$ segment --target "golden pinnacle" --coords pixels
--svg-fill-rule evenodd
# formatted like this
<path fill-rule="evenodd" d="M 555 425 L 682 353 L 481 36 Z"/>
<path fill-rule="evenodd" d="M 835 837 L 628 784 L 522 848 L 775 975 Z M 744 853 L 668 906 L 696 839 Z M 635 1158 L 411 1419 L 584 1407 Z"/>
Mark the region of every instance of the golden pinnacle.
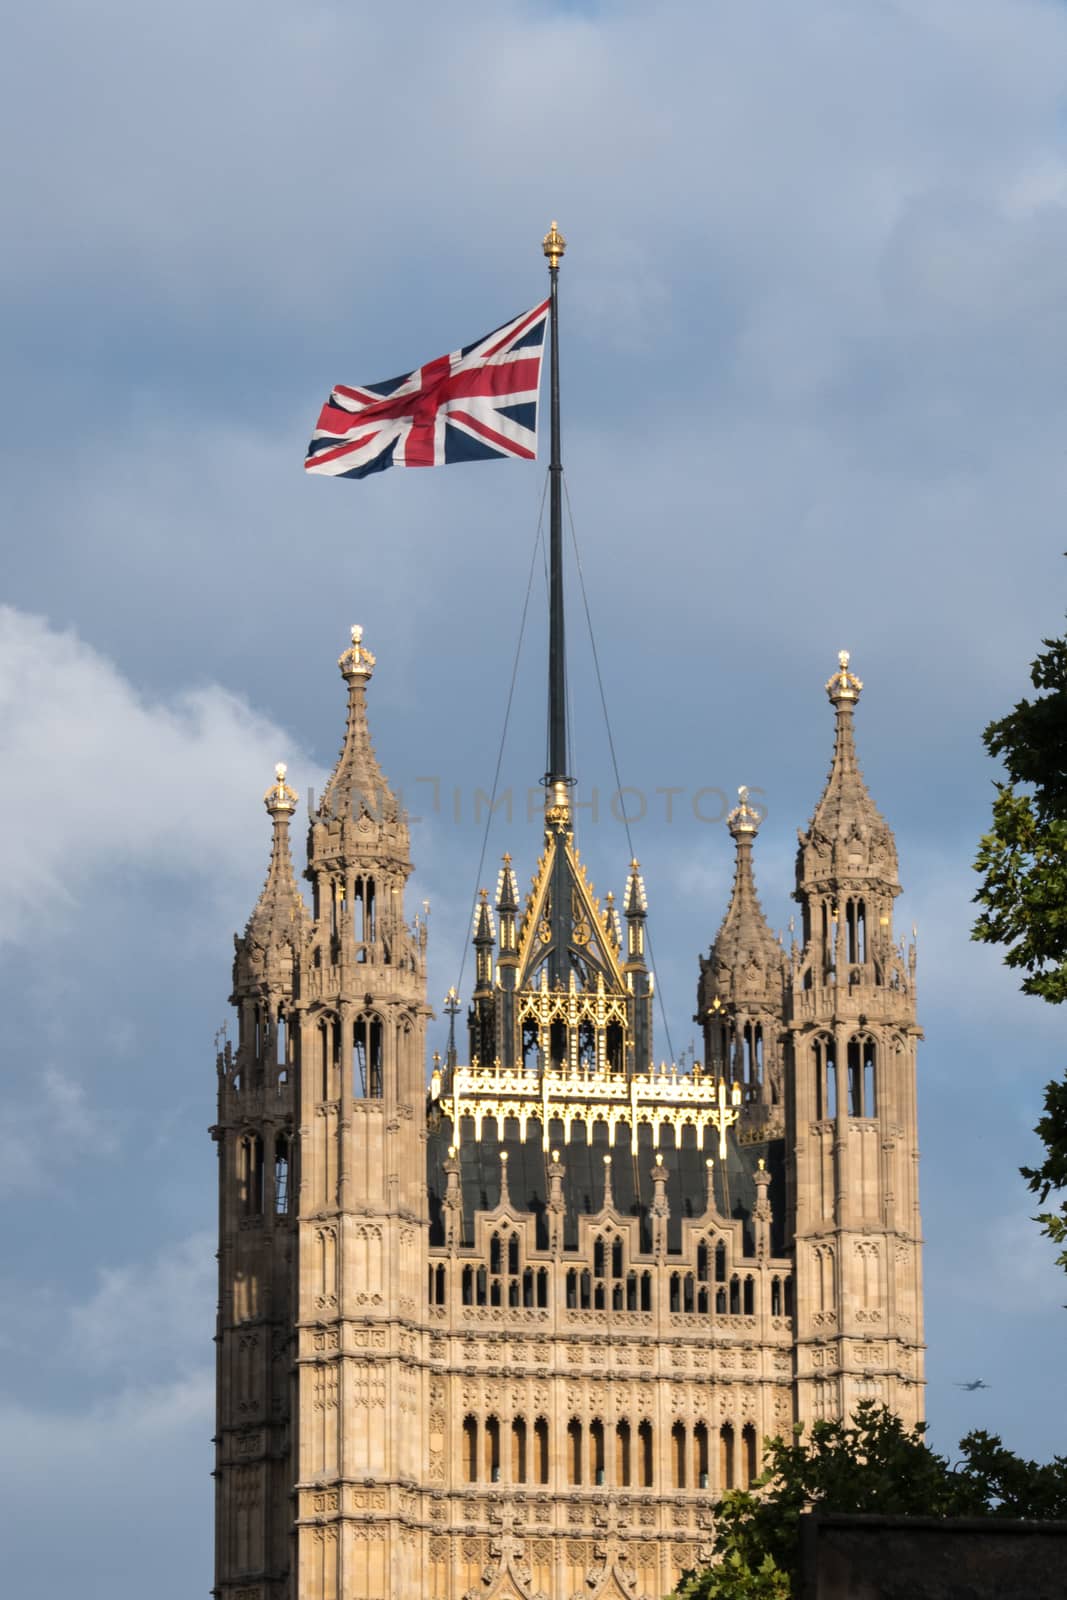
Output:
<path fill-rule="evenodd" d="M 563 235 L 558 230 L 557 222 L 553 219 L 549 231 L 543 239 L 543 250 L 551 270 L 557 268 L 566 248 L 566 241 Z"/>

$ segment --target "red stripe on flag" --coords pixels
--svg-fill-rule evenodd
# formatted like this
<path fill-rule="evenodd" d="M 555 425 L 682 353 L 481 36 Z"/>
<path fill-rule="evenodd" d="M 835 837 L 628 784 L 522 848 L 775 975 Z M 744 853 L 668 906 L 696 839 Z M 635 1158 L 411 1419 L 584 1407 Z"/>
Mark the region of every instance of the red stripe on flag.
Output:
<path fill-rule="evenodd" d="M 543 315 L 547 312 L 550 302 L 546 300 L 528 314 L 526 318 L 513 328 L 492 347 L 482 355 L 481 359 L 488 359 L 507 344 L 518 338 Z"/>
<path fill-rule="evenodd" d="M 462 423 L 472 431 L 480 435 L 507 452 L 531 460 L 536 459 L 535 453 L 494 430 L 464 411 L 450 411 L 448 420 Z"/>
<path fill-rule="evenodd" d="M 338 459 L 353 452 L 374 439 L 380 432 L 379 428 L 333 449 L 321 452 L 307 458 L 304 465 L 308 470 L 315 466 Z"/>

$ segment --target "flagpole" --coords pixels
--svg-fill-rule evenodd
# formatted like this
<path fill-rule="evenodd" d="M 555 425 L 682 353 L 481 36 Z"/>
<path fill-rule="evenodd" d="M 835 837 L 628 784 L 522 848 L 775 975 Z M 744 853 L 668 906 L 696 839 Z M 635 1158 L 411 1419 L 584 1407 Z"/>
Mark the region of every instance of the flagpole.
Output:
<path fill-rule="evenodd" d="M 567 742 L 566 667 L 564 604 L 562 558 L 562 490 L 558 318 L 558 269 L 567 243 L 554 222 L 543 241 L 543 251 L 548 261 L 550 280 L 550 567 L 548 768 L 545 778 L 547 811 L 569 812 Z"/>

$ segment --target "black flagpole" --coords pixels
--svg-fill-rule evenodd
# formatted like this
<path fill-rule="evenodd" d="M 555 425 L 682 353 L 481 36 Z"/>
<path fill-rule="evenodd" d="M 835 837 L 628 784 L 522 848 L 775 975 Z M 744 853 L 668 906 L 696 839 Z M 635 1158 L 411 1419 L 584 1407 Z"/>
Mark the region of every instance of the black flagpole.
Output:
<path fill-rule="evenodd" d="M 566 787 L 570 782 L 567 770 L 566 669 L 562 540 L 562 478 L 560 412 L 558 317 L 558 268 L 566 243 L 554 220 L 542 244 L 549 265 L 550 281 L 550 387 L 551 451 L 549 468 L 550 482 L 550 584 L 548 769 L 545 778 L 548 806 L 570 807 Z"/>
<path fill-rule="evenodd" d="M 566 984 L 570 968 L 569 958 L 571 897 L 565 840 L 571 829 L 570 778 L 568 772 L 565 628 L 563 578 L 562 503 L 558 314 L 558 266 L 566 245 L 554 220 L 542 244 L 550 272 L 550 404 L 551 422 L 550 491 L 550 567 L 548 768 L 545 778 L 546 794 L 545 829 L 557 835 L 550 898 L 551 938 L 548 955 L 548 981 L 555 990 Z"/>

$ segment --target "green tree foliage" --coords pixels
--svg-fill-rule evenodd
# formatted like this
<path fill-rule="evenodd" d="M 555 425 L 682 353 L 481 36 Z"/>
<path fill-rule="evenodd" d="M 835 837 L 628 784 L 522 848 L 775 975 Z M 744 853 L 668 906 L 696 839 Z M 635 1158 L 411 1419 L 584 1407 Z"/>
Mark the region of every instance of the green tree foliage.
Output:
<path fill-rule="evenodd" d="M 972 932 L 976 940 L 1004 945 L 1006 964 L 1026 972 L 1021 989 L 1057 1005 L 1067 999 L 1067 638 L 1044 641 L 1045 649 L 1032 664 L 1031 679 L 1038 696 L 1020 701 L 1009 715 L 988 725 L 983 736 L 989 754 L 1002 760 L 1009 781 L 997 784 L 991 832 L 982 838 L 974 868 L 983 876 L 975 901 L 981 908 Z M 1067 1073 L 1062 1081 L 1048 1084 L 1045 1095 L 1045 1113 L 1035 1130 L 1045 1145 L 1046 1159 L 1039 1167 L 1021 1169 L 1042 1205 L 1053 1191 L 1067 1190 Z M 1037 1219 L 1055 1243 L 1067 1247 L 1067 1198 L 1056 1212 L 1043 1212 Z M 1063 1248 L 1057 1262 L 1067 1270 L 1067 1248 Z"/>
<path fill-rule="evenodd" d="M 1067 1516 L 1067 1457 L 1046 1466 L 1023 1460 L 1004 1448 L 999 1438 L 977 1431 L 960 1442 L 961 1461 L 953 1466 L 925 1444 L 922 1425 L 910 1430 L 885 1408 L 867 1401 L 859 1406 L 852 1422 L 816 1422 L 806 1443 L 798 1426 L 790 1443 L 776 1438 L 765 1443 L 766 1469 L 750 1490 L 729 1491 L 715 1507 L 714 1566 L 683 1578 L 672 1600 L 790 1600 L 799 1592 L 799 1536 L 801 1514 L 817 1508 L 838 1513 L 880 1513 L 885 1515 L 1055 1517 Z"/>

